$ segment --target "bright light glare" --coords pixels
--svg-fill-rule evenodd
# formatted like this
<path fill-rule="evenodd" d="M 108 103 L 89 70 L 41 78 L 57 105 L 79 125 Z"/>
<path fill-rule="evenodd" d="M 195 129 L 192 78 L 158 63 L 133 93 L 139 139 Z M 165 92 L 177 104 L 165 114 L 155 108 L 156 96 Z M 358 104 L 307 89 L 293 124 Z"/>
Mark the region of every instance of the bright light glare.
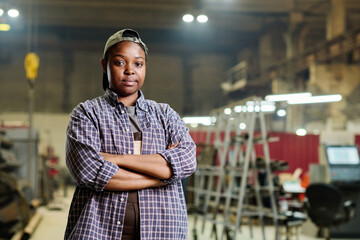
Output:
<path fill-rule="evenodd" d="M 224 112 L 226 115 L 230 115 L 232 111 L 231 108 L 226 108 L 225 107 Z"/>
<path fill-rule="evenodd" d="M 9 31 L 11 28 L 12 27 L 8 24 L 0 24 L 0 31 Z"/>
<path fill-rule="evenodd" d="M 312 96 L 312 94 L 308 92 L 304 92 L 306 93 L 301 93 L 287 94 L 271 95 L 267 95 L 265 98 L 265 100 L 270 101 L 289 101 L 295 99 L 300 99 L 307 98 Z"/>
<path fill-rule="evenodd" d="M 234 110 L 236 113 L 240 113 L 242 110 L 242 106 L 236 106 L 235 105 Z"/>
<path fill-rule="evenodd" d="M 305 136 L 307 133 L 305 129 L 300 128 L 300 130 L 299 128 L 296 132 L 296 135 L 301 136 Z"/>
<path fill-rule="evenodd" d="M 247 107 L 247 112 L 253 112 L 255 109 L 255 112 L 259 112 L 260 110 L 260 105 L 261 107 L 261 111 L 264 112 L 274 112 L 276 109 L 275 103 L 271 101 L 261 101 L 259 106 L 259 104 L 256 104 L 256 106 L 254 101 L 249 101 L 246 103 Z M 244 112 L 246 112 L 245 110 Z"/>
<path fill-rule="evenodd" d="M 209 118 L 211 119 L 211 123 L 216 123 L 216 117 L 212 116 L 214 117 Z"/>
<path fill-rule="evenodd" d="M 183 19 L 184 22 L 193 22 L 194 18 L 194 16 L 190 14 L 185 14 L 182 19 Z"/>
<path fill-rule="evenodd" d="M 243 130 L 246 129 L 246 124 L 244 123 L 240 123 L 239 126 L 239 128 Z"/>
<path fill-rule="evenodd" d="M 263 112 L 274 112 L 276 109 L 275 103 L 271 101 L 261 101 L 259 106 L 258 102 L 256 105 L 254 101 L 248 101 L 245 106 L 241 106 L 239 105 L 234 107 L 234 112 L 238 113 L 243 112 L 253 112 L 255 109 L 256 113 L 260 111 L 260 105 L 261 107 L 261 111 Z"/>
<path fill-rule="evenodd" d="M 196 124 L 200 124 L 208 126 L 211 125 L 212 121 L 212 118 L 210 117 L 184 117 L 183 120 L 185 123 L 186 124 L 191 124 L 193 126 Z"/>
<path fill-rule="evenodd" d="M 0 15 L 1 17 L 4 13 L 4 10 L 0 8 Z"/>
<path fill-rule="evenodd" d="M 313 96 L 311 97 L 299 99 L 294 100 L 290 100 L 289 99 L 288 104 L 303 104 L 318 103 L 333 102 L 337 102 L 342 100 L 342 96 L 339 94 L 335 94 L 333 95 Z"/>
<path fill-rule="evenodd" d="M 19 16 L 19 11 L 16 9 L 9 9 L 11 10 L 7 10 L 9 11 L 7 12 L 10 17 L 14 17 L 14 18 Z"/>
<path fill-rule="evenodd" d="M 208 17 L 205 15 L 198 15 L 197 17 L 197 21 L 201 23 L 206 23 L 208 21 Z"/>
<path fill-rule="evenodd" d="M 286 115 L 286 110 L 282 109 L 279 109 L 277 112 L 277 116 L 281 117 L 285 117 Z"/>
<path fill-rule="evenodd" d="M 261 107 L 261 111 L 264 112 L 274 112 L 276 110 L 276 106 L 274 105 L 262 105 Z"/>

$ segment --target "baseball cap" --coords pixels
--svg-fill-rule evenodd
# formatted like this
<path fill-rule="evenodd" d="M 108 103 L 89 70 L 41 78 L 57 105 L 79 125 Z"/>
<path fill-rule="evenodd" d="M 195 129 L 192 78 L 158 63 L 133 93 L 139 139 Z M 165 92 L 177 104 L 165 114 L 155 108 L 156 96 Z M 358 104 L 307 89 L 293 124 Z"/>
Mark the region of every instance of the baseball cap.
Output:
<path fill-rule="evenodd" d="M 110 36 L 105 45 L 103 55 L 103 57 L 104 59 L 107 52 L 111 47 L 120 42 L 125 41 L 129 41 L 134 42 L 140 45 L 144 51 L 147 56 L 148 50 L 145 44 L 141 39 L 137 31 L 127 28 L 125 29 L 123 29 Z"/>
<path fill-rule="evenodd" d="M 116 44 L 123 41 L 128 41 L 133 42 L 139 44 L 142 49 L 144 50 L 145 54 L 146 57 L 148 53 L 148 49 L 145 44 L 141 39 L 140 36 L 137 31 L 134 30 L 129 28 L 127 28 L 119 31 L 110 36 L 105 45 L 103 54 L 103 58 L 105 58 L 108 51 L 108 50 Z M 103 73 L 103 88 L 105 91 L 108 86 L 109 85 L 108 80 L 106 73 Z"/>

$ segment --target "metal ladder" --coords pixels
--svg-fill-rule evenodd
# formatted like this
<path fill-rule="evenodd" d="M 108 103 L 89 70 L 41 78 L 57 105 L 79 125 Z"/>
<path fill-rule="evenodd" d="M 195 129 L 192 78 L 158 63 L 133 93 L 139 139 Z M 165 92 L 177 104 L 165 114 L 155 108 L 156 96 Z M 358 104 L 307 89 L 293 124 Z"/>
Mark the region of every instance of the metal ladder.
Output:
<path fill-rule="evenodd" d="M 249 102 L 245 103 L 241 112 L 230 114 L 224 114 L 223 108 L 212 113 L 217 117 L 216 124 L 208 129 L 207 144 L 210 144 L 210 136 L 213 131 L 215 132 L 215 141 L 214 145 L 217 150 L 217 154 L 219 162 L 217 166 L 199 166 L 195 173 L 194 184 L 194 205 L 200 206 L 201 211 L 198 211 L 195 217 L 195 222 L 193 230 L 194 238 L 197 236 L 196 232 L 197 218 L 202 217 L 202 232 L 206 222 L 210 222 L 212 225 L 211 237 L 218 239 L 218 233 L 217 229 L 219 225 L 223 225 L 223 230 L 220 235 L 221 239 L 225 237 L 228 239 L 236 239 L 237 234 L 240 230 L 242 217 L 247 216 L 248 218 L 251 236 L 252 232 L 251 217 L 259 217 L 261 223 L 263 239 L 266 240 L 264 225 L 264 217 L 268 216 L 273 218 L 274 225 L 276 230 L 275 239 L 279 240 L 278 225 L 278 213 L 275 198 L 273 180 L 270 164 L 270 158 L 264 114 L 261 110 L 261 103 L 260 99 L 253 99 L 251 102 L 253 111 L 248 111 L 249 107 Z M 254 133 L 258 123 L 261 134 L 261 138 L 255 141 L 260 142 L 263 146 L 265 165 L 265 170 L 267 173 L 268 187 L 268 191 L 271 203 L 271 211 L 265 211 L 262 201 L 259 182 L 256 176 L 257 172 L 256 165 L 256 154 L 254 146 Z M 256 206 L 248 207 L 246 193 L 254 192 L 256 202 Z M 246 131 L 239 128 L 239 123 L 245 123 L 246 127 L 247 139 L 238 137 Z M 253 181 L 251 189 L 246 189 L 250 182 L 250 177 Z M 236 184 L 240 178 L 240 187 Z M 233 217 L 235 213 L 236 219 L 234 223 Z M 222 131 L 225 132 L 222 138 Z M 252 172 L 253 176 L 248 174 Z"/>

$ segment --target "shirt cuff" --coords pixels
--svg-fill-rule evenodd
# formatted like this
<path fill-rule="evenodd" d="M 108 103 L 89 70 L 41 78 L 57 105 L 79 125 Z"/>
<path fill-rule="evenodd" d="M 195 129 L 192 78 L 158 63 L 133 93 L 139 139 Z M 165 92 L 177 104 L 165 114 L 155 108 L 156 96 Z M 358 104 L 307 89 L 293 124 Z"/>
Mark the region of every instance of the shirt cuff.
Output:
<path fill-rule="evenodd" d="M 176 170 L 172 164 L 170 160 L 172 157 L 172 155 L 171 150 L 168 149 L 163 151 L 157 154 L 160 154 L 166 161 L 167 162 L 168 162 L 173 171 L 173 176 L 171 178 L 167 179 L 159 179 L 160 181 L 164 183 L 169 184 L 175 181 L 176 179 L 177 173 L 176 175 Z"/>
<path fill-rule="evenodd" d="M 112 163 L 108 161 L 104 161 L 104 162 L 100 170 L 99 171 L 95 181 L 95 185 L 94 187 L 96 191 L 103 191 L 106 185 L 117 171 L 119 170 L 119 167 Z"/>

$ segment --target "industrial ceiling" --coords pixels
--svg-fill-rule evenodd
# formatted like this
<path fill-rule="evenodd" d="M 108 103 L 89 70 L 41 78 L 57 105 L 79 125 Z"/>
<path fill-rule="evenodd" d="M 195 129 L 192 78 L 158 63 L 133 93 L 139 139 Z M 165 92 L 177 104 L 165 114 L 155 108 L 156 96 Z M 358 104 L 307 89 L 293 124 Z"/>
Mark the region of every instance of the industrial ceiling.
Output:
<path fill-rule="evenodd" d="M 22 22 L 17 24 L 18 32 L 30 25 L 34 26 L 34 32 L 42 34 L 41 38 L 36 40 L 45 42 L 51 47 L 51 33 L 56 32 L 63 40 L 70 39 L 75 45 L 77 40 L 82 43 L 84 48 L 93 46 L 90 40 L 104 40 L 116 29 L 127 27 L 135 28 L 140 31 L 143 38 L 157 50 L 164 49 L 164 45 L 168 46 L 167 50 L 181 51 L 185 49 L 192 51 L 233 51 L 242 47 L 255 39 L 270 26 L 277 26 L 288 30 L 290 23 L 300 23 L 309 26 L 309 34 L 321 39 L 325 37 L 326 17 L 331 1 L 327 0 L 150 0 L 47 0 L 0 0 L 0 5 L 13 5 L 20 9 Z M 346 0 L 347 18 L 354 22 L 360 23 L 360 5 L 358 0 Z M 207 14 L 209 20 L 206 24 L 182 22 L 182 16 L 186 13 L 191 13 L 195 15 L 202 13 Z M 84 44 L 84 39 L 89 40 Z"/>

